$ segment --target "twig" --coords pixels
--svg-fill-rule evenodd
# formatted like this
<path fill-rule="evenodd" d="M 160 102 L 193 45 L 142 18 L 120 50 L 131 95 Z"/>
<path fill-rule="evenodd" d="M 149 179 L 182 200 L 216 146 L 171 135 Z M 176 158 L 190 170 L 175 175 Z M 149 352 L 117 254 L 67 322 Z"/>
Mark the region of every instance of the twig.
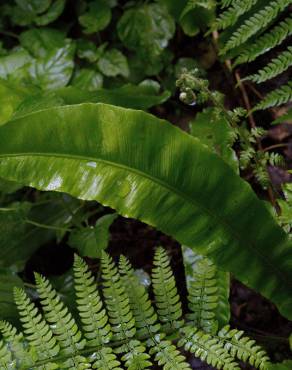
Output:
<path fill-rule="evenodd" d="M 278 148 L 285 147 L 286 147 L 290 144 L 286 143 L 281 143 L 283 144 L 275 144 L 267 147 L 263 149 L 264 152 Z"/>
<path fill-rule="evenodd" d="M 247 117 L 249 121 L 251 129 L 252 128 L 256 128 L 256 123 L 252 113 L 252 109 L 247 92 L 246 91 L 244 84 L 241 80 L 241 78 L 238 70 L 234 72 L 237 83 L 237 84 L 242 94 L 243 99 L 248 115 Z M 267 190 L 270 201 L 273 206 L 278 214 L 280 213 L 280 210 L 275 197 L 273 190 L 271 186 L 269 186 Z M 260 151 L 264 151 L 260 140 L 258 138 L 257 140 L 257 144 Z"/>

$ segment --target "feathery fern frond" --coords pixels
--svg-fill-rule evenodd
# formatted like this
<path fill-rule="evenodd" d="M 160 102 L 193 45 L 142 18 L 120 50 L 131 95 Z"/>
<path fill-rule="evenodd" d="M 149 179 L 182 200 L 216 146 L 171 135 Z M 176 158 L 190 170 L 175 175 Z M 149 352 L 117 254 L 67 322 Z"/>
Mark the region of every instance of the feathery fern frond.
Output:
<path fill-rule="evenodd" d="M 157 308 L 158 317 L 165 330 L 174 329 L 179 327 L 183 324 L 182 317 L 182 310 L 180 298 L 177 289 L 175 280 L 166 251 L 160 246 L 156 251 L 154 258 L 154 267 L 152 271 L 152 279 L 155 301 Z"/>
<path fill-rule="evenodd" d="M 126 347 L 126 354 L 122 356 L 122 360 L 124 361 L 127 368 L 127 369 L 134 370 L 150 369 L 152 365 L 153 364 L 149 361 L 150 359 L 150 355 L 146 352 L 146 348 L 140 341 L 136 340 L 131 340 Z"/>
<path fill-rule="evenodd" d="M 236 357 L 241 360 L 247 362 L 261 370 L 267 370 L 270 364 L 268 357 L 266 353 L 262 348 L 257 345 L 255 341 L 245 336 L 243 331 L 240 331 L 236 329 L 231 329 L 228 325 L 219 331 L 218 336 L 221 339 L 225 342 L 224 347 L 231 355 L 231 356 Z"/>
<path fill-rule="evenodd" d="M 186 363 L 185 358 L 170 341 L 163 340 L 165 341 L 158 342 L 156 346 L 151 349 L 151 354 L 155 355 L 155 359 L 158 363 L 158 365 L 163 366 L 163 370 L 183 370 L 190 369 L 190 365 Z"/>
<path fill-rule="evenodd" d="M 225 8 L 229 6 L 235 2 L 237 0 L 221 0 L 221 8 Z"/>
<path fill-rule="evenodd" d="M 280 45 L 286 38 L 292 34 L 292 17 L 290 16 L 285 19 L 266 33 L 265 33 L 257 39 L 252 41 L 252 43 L 247 45 L 240 53 L 233 64 L 233 66 L 244 63 L 253 61 L 259 56 L 267 52 L 276 46 Z"/>
<path fill-rule="evenodd" d="M 135 323 L 131 309 L 129 299 L 122 284 L 118 270 L 110 256 L 104 252 L 103 252 L 101 260 L 103 283 L 104 286 L 103 293 L 109 317 L 110 324 L 112 325 L 112 330 L 114 334 L 113 340 L 125 340 L 134 337 L 136 332 Z"/>
<path fill-rule="evenodd" d="M 246 20 L 244 22 L 233 34 L 227 42 L 221 53 L 225 53 L 229 50 L 242 44 L 246 41 L 252 36 L 265 27 L 278 16 L 280 12 L 284 10 L 290 3 L 290 0 L 274 0 L 267 5 L 262 9 Z"/>
<path fill-rule="evenodd" d="M 224 345 L 220 341 L 211 335 L 198 330 L 198 329 L 189 326 L 184 328 L 180 330 L 184 337 L 180 339 L 178 345 L 195 354 L 195 356 L 206 362 L 214 367 L 219 368 L 217 369 L 232 370 L 239 369 L 238 365 L 235 363 L 233 358 L 224 347 Z"/>
<path fill-rule="evenodd" d="M 188 294 L 189 308 L 191 313 L 187 315 L 188 319 L 198 328 L 210 333 L 216 332 L 218 328 L 225 326 L 229 322 L 230 312 L 228 298 L 229 300 L 230 279 L 229 274 L 217 268 L 212 261 L 207 258 L 196 253 L 191 249 L 185 246 L 182 247 Z"/>
<path fill-rule="evenodd" d="M 144 286 L 140 284 L 140 283 L 129 261 L 123 256 L 120 257 L 119 269 L 121 276 L 122 281 L 130 301 L 130 305 L 135 319 L 136 325 L 137 335 L 139 338 L 143 338 L 146 336 L 151 337 L 155 335 L 160 329 L 160 325 L 158 321 L 157 315 L 153 308 L 148 294 Z"/>
<path fill-rule="evenodd" d="M 18 333 L 17 329 L 7 322 L 1 320 L 0 325 L 0 334 L 1 332 L 3 342 L 8 346 L 11 352 L 12 357 L 15 361 L 18 367 L 22 363 L 28 366 L 34 362 L 25 349 L 24 344 L 24 337 L 22 333 Z"/>
<path fill-rule="evenodd" d="M 39 274 L 35 274 L 37 290 L 41 299 L 41 303 L 45 314 L 46 320 L 49 322 L 53 332 L 61 348 L 61 354 L 73 356 L 66 361 L 61 365 L 66 369 L 74 368 L 81 369 L 90 369 L 89 364 L 86 358 L 78 354 L 80 350 L 84 349 L 86 342 L 83 338 L 74 319 L 68 309 L 63 303 L 47 279 Z"/>
<path fill-rule="evenodd" d="M 217 328 L 217 323 L 215 319 L 215 310 L 218 304 L 218 288 L 216 282 L 216 268 L 210 260 L 203 258 L 196 265 L 196 269 L 193 274 L 193 280 L 190 282 L 188 290 L 189 294 L 188 298 L 189 304 L 188 306 L 191 312 L 188 316 L 188 319 L 192 321 L 195 327 L 202 329 L 207 332 L 214 332 Z"/>
<path fill-rule="evenodd" d="M 289 47 L 275 58 L 271 60 L 271 62 L 267 64 L 264 68 L 260 70 L 255 74 L 248 76 L 244 79 L 249 80 L 250 80 L 257 83 L 261 83 L 273 78 L 280 74 L 289 68 L 292 64 L 292 46 L 290 47 Z"/>
<path fill-rule="evenodd" d="M 278 18 L 283 11 L 291 4 L 291 0 L 272 0 L 266 3 L 256 0 L 236 0 L 223 2 L 232 5 L 224 11 L 219 16 L 215 25 L 219 28 L 227 28 L 222 37 L 224 41 L 220 54 L 225 54 L 227 53 L 235 58 L 234 67 L 240 64 L 253 61 L 259 56 L 264 54 L 279 45 L 292 34 L 292 18 L 289 16 L 277 23 Z M 249 80 L 257 83 L 261 83 L 269 80 L 279 75 L 288 69 L 292 64 L 292 46 L 289 47 L 273 59 L 264 67 L 255 73 L 244 78 L 243 80 Z M 292 100 L 291 93 L 291 84 L 289 83 L 267 95 L 254 109 L 253 111 L 268 108 L 286 103 Z M 243 165 L 247 165 L 249 161 L 249 152 L 242 160 Z M 258 177 L 266 176 L 263 171 Z"/>
<path fill-rule="evenodd" d="M 53 358 L 59 353 L 60 349 L 52 332 L 49 326 L 42 317 L 35 305 L 32 303 L 23 290 L 19 288 L 15 288 L 14 293 L 15 301 L 20 315 L 20 319 L 22 323 L 26 337 L 35 350 L 34 357 L 34 361 L 40 361 Z"/>
<path fill-rule="evenodd" d="M 106 311 L 103 307 L 103 305 L 96 287 L 95 279 L 89 271 L 87 266 L 83 259 L 76 255 L 75 254 L 74 269 L 75 286 L 77 301 L 77 305 L 83 328 L 84 335 L 87 340 L 87 345 L 92 346 L 99 346 L 110 342 L 112 335 L 110 324 L 108 322 L 108 317 Z"/>
<path fill-rule="evenodd" d="M 78 311 L 85 334 L 85 339 L 83 339 L 75 321 L 48 281 L 40 275 L 36 274 L 37 287 L 44 313 L 44 318 L 22 289 L 15 289 L 15 299 L 18 306 L 24 329 L 24 336 L 8 323 L 0 321 L 0 330 L 4 339 L 0 342 L 0 368 L 12 370 L 52 370 L 57 369 L 84 370 L 88 369 L 109 370 L 139 370 L 152 368 L 151 357 L 165 370 L 184 370 L 191 369 L 185 358 L 172 341 L 178 341 L 178 345 L 193 353 L 204 361 L 220 369 L 233 370 L 238 368 L 234 361 L 235 357 L 249 362 L 260 369 L 264 370 L 268 360 L 265 353 L 253 341 L 242 336 L 242 332 L 232 331 L 226 328 L 213 336 L 196 328 L 192 322 L 186 324 L 182 328 L 181 307 L 168 257 L 161 247 L 156 251 L 153 272 L 155 294 L 157 298 L 159 315 L 164 325 L 160 325 L 146 290 L 140 283 L 131 265 L 125 257 L 120 258 L 119 269 L 120 273 L 110 257 L 104 252 L 102 258 L 103 296 L 108 311 L 103 308 L 103 304 L 94 282 L 94 278 L 81 258 L 75 255 L 74 270 Z M 175 308 L 169 311 L 164 302 L 168 303 Z M 113 336 L 108 321 L 112 324 Z M 123 363 L 123 366 L 118 359 L 118 353 Z M 207 282 L 206 286 L 214 287 Z M 207 270 L 212 266 L 207 264 Z"/>
<path fill-rule="evenodd" d="M 6 370 L 11 370 L 16 368 L 16 363 L 13 359 L 12 361 L 12 355 L 11 353 L 6 346 L 3 341 L 0 341 L 0 365 L 1 369 Z"/>
<path fill-rule="evenodd" d="M 232 25 L 236 22 L 240 15 L 241 15 L 247 12 L 252 6 L 256 4 L 258 0 L 235 0 L 234 2 L 233 0 L 231 7 L 230 7 L 219 16 L 215 25 L 217 29 L 224 29 Z"/>
<path fill-rule="evenodd" d="M 282 86 L 266 95 L 264 99 L 258 104 L 253 108 L 253 111 L 261 110 L 265 109 L 284 104 L 292 100 L 292 81 L 289 81 L 286 85 Z"/>
<path fill-rule="evenodd" d="M 104 370 L 121 370 L 123 369 L 119 366 L 121 365 L 113 351 L 111 347 L 102 347 L 101 349 L 94 353 L 94 361 L 92 367 L 93 369 Z"/>

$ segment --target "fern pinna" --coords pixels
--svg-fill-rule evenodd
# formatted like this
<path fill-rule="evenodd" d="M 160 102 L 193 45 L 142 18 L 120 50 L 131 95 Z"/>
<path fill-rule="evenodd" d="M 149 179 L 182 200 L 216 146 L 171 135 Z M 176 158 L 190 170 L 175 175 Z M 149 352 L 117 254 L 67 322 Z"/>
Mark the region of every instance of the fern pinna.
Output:
<path fill-rule="evenodd" d="M 292 33 L 292 19 L 289 10 L 290 0 L 274 0 L 270 1 L 256 0 L 231 0 L 229 1 L 222 1 L 222 12 L 217 19 L 216 26 L 217 30 L 224 30 L 221 36 L 222 42 L 221 54 L 227 57 L 235 58 L 233 66 L 253 61 L 261 55 L 268 53 L 269 51 L 282 44 Z M 265 82 L 279 75 L 288 69 L 292 64 L 292 48 L 288 46 L 285 50 L 281 52 L 257 72 L 244 78 L 258 84 Z M 283 104 L 292 100 L 292 88 L 290 82 L 280 88 L 272 91 L 264 97 L 259 104 L 255 106 L 254 110 L 264 109 Z"/>
<path fill-rule="evenodd" d="M 94 277 L 83 260 L 76 255 L 74 263 L 74 273 L 77 309 L 79 313 L 78 323 L 61 300 L 47 279 L 38 274 L 35 275 L 36 285 L 42 308 L 41 312 L 22 289 L 16 288 L 14 293 L 23 329 L 21 334 L 10 323 L 2 321 L 0 327 L 2 338 L 0 342 L 0 369 L 40 369 L 44 370 L 61 369 L 137 370 L 153 368 L 155 363 L 164 370 L 183 370 L 191 368 L 181 350 L 190 352 L 214 367 L 228 370 L 239 369 L 238 360 L 247 362 L 262 370 L 268 368 L 269 360 L 265 352 L 241 332 L 226 325 L 227 314 L 224 319 L 220 313 L 220 282 L 222 277 L 211 262 L 200 256 L 198 265 L 193 272 L 191 282 L 188 286 L 190 312 L 186 321 L 183 316 L 182 307 L 175 280 L 166 251 L 161 247 L 156 250 L 152 275 L 152 284 L 155 301 L 155 307 L 151 302 L 147 289 L 140 281 L 129 261 L 121 255 L 118 267 L 107 253 L 102 253 L 101 264 L 103 289 L 99 291 Z"/>

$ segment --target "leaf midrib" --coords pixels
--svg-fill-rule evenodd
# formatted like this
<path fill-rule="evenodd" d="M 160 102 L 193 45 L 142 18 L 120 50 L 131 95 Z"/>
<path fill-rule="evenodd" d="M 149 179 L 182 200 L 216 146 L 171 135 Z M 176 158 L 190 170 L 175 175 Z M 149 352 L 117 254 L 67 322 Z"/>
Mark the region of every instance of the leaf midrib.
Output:
<path fill-rule="evenodd" d="M 252 251 L 254 251 L 279 277 L 285 284 L 292 285 L 282 272 L 281 270 L 277 269 L 273 263 L 264 255 L 256 247 L 254 243 L 250 241 L 246 244 L 242 243 L 241 239 L 240 234 L 236 233 L 231 226 L 220 218 L 210 209 L 206 207 L 178 189 L 170 185 L 164 181 L 145 172 L 143 172 L 136 168 L 132 167 L 119 163 L 99 158 L 94 157 L 71 154 L 53 153 L 48 152 L 44 153 L 32 152 L 26 152 L 24 153 L 0 154 L 0 158 L 17 157 L 35 157 L 50 157 L 81 160 L 84 161 L 91 161 L 104 164 L 131 172 L 145 178 L 147 178 L 161 186 L 176 194 L 180 197 L 186 200 L 192 204 L 196 207 L 203 209 L 208 215 L 220 225 L 227 230 L 232 235 L 233 239 L 237 240 L 244 248 L 247 247 Z"/>

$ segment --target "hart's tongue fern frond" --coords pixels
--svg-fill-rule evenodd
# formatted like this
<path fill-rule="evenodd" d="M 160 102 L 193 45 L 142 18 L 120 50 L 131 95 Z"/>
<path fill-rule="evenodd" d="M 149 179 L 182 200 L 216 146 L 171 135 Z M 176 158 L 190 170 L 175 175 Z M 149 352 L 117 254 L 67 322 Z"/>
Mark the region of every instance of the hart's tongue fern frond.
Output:
<path fill-rule="evenodd" d="M 165 370 L 182 370 L 191 369 L 185 357 L 178 348 L 181 347 L 218 369 L 233 370 L 238 369 L 235 359 L 246 361 L 262 370 L 268 366 L 268 359 L 265 352 L 250 339 L 243 336 L 243 332 L 225 327 L 218 332 L 207 333 L 194 326 L 195 322 L 202 327 L 209 321 L 212 328 L 219 324 L 217 312 L 220 300 L 220 287 L 221 277 L 208 259 L 202 259 L 195 269 L 195 287 L 188 286 L 192 300 L 190 304 L 192 321 L 186 323 L 182 317 L 182 308 L 169 259 L 164 249 L 158 248 L 155 254 L 152 276 L 157 313 L 153 307 L 146 288 L 140 282 L 131 264 L 124 256 L 120 256 L 119 271 L 109 254 L 103 253 L 101 260 L 103 287 L 101 296 L 97 288 L 94 277 L 83 260 L 76 255 L 74 261 L 74 274 L 77 308 L 83 332 L 79 329 L 75 320 L 47 279 L 38 274 L 35 275 L 37 289 L 44 315 L 42 315 L 23 290 L 15 288 L 15 298 L 23 327 L 23 333 L 18 333 L 14 327 L 6 322 L 0 322 L 0 332 L 2 336 L 0 343 L 0 370 L 45 370 L 64 369 L 79 370 L 93 369 L 104 370 L 119 370 L 126 369 L 133 370 L 152 369 L 154 360 Z M 205 285 L 198 296 L 195 292 L 201 283 Z M 204 320 L 198 320 L 198 311 Z"/>

